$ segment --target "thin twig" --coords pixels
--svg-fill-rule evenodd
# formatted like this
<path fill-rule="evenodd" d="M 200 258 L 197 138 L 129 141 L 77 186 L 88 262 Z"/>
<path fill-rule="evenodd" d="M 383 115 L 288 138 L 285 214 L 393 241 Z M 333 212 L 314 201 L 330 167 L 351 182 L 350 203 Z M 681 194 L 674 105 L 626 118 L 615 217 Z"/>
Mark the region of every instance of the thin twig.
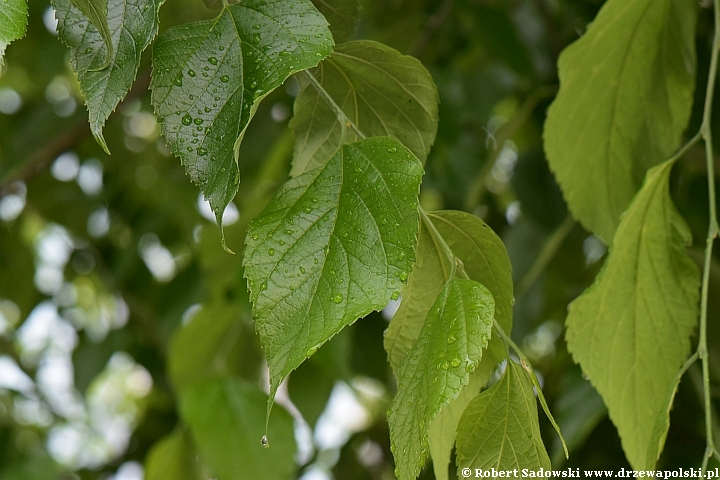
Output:
<path fill-rule="evenodd" d="M 698 353 L 702 366 L 704 408 L 705 420 L 706 448 L 701 467 L 701 476 L 705 475 L 709 459 L 717 452 L 714 442 L 713 429 L 713 410 L 711 401 L 710 386 L 709 357 L 707 343 L 707 318 L 709 279 L 714 240 L 718 235 L 718 226 L 716 208 L 715 179 L 714 170 L 714 155 L 711 128 L 712 107 L 718 66 L 718 55 L 720 47 L 720 0 L 714 0 L 714 18 L 715 28 L 711 60 L 706 92 L 702 123 L 700 132 L 705 143 L 706 157 L 708 173 L 708 187 L 710 216 L 706 244 L 701 293 L 700 329 L 699 336 Z"/>

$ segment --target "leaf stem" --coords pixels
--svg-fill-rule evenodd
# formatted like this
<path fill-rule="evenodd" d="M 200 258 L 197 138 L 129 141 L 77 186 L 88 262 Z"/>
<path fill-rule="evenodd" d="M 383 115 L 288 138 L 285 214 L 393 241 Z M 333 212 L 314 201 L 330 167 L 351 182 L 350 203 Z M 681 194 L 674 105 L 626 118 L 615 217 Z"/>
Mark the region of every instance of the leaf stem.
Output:
<path fill-rule="evenodd" d="M 717 454 L 713 434 L 713 412 L 710 391 L 710 378 L 707 339 L 707 316 L 710 270 L 714 240 L 718 235 L 718 224 L 717 220 L 713 146 L 711 124 L 712 107 L 718 64 L 718 55 L 720 47 L 720 0 L 714 0 L 714 20 L 715 30 L 713 39 L 711 60 L 704 105 L 703 118 L 700 132 L 705 144 L 707 168 L 709 203 L 709 223 L 707 235 L 702 279 L 701 298 L 700 325 L 698 348 L 697 352 L 700 359 L 702 367 L 706 444 L 705 454 L 702 461 L 701 476 L 705 475 L 709 458 Z"/>

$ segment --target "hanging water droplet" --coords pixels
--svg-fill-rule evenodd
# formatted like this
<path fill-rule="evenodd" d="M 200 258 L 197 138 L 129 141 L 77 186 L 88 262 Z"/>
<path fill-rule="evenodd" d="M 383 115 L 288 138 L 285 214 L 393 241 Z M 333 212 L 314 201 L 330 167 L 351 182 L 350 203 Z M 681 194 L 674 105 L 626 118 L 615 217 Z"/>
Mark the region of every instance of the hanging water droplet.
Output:
<path fill-rule="evenodd" d="M 269 448 L 269 442 L 266 435 L 263 435 L 261 439 L 261 445 L 265 448 Z"/>

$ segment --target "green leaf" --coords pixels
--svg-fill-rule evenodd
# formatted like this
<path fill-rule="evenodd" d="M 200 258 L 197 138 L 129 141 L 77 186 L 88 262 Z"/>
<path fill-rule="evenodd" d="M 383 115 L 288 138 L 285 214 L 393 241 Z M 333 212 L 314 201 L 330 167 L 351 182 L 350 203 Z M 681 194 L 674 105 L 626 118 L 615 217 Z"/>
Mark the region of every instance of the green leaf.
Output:
<path fill-rule="evenodd" d="M 438 93 L 431 76 L 417 59 L 402 55 L 394 49 L 373 41 L 353 41 L 338 46 L 331 56 L 322 62 L 313 73 L 322 86 L 353 123 L 367 136 L 388 136 L 396 139 L 406 146 L 424 163 L 436 135 L 438 118 Z M 357 137 L 340 122 L 331 108 L 314 87 L 301 79 L 302 89 L 295 102 L 293 118 L 290 123 L 295 135 L 295 153 L 291 174 L 295 176 L 321 165 L 334 154 L 341 144 L 357 141 Z"/>
<path fill-rule="evenodd" d="M 430 424 L 444 406 L 457 397 L 463 387 L 468 384 L 471 373 L 477 368 L 490 337 L 494 314 L 494 300 L 489 290 L 476 281 L 452 277 L 447 283 L 433 304 L 417 341 L 410 350 L 398 371 L 398 389 L 388 414 L 390 430 L 391 446 L 396 464 L 396 475 L 400 480 L 416 478 L 425 462 L 428 452 L 428 432 Z"/>
<path fill-rule="evenodd" d="M 2 67 L 4 54 L 6 47 L 13 41 L 22 38 L 25 34 L 27 26 L 27 4 L 26 0 L 3 0 L 0 6 L 0 67 Z"/>
<path fill-rule="evenodd" d="M 500 381 L 476 397 L 465 410 L 459 424 L 457 435 L 458 468 L 509 470 L 526 468 L 536 471 L 542 468 L 547 470 L 551 468 L 549 459 L 540 435 L 537 406 L 532 385 L 523 368 L 510 360 Z"/>
<path fill-rule="evenodd" d="M 464 268 L 469 277 L 487 287 L 495 300 L 495 318 L 507 333 L 512 330 L 512 315 L 513 295 L 512 268 L 505 248 L 499 237 L 480 219 L 473 215 L 457 211 L 439 211 L 427 213 L 429 218 L 455 255 L 463 262 Z M 432 305 L 450 276 L 451 267 L 444 252 L 424 222 L 421 222 L 417 251 L 417 259 L 407 284 L 401 291 L 402 297 L 401 305 L 393 317 L 386 332 L 384 341 L 390 364 L 396 372 L 417 339 Z M 495 366 L 506 356 L 504 345 L 500 338 L 493 338 L 485 358 Z"/>
<path fill-rule="evenodd" d="M 77 75 L 80 87 L 87 105 L 91 130 L 98 143 L 109 154 L 102 132 L 105 122 L 130 89 L 138 71 L 142 53 L 155 37 L 158 30 L 158 12 L 163 0 L 109 0 L 107 6 L 107 19 L 103 13 L 102 29 L 98 29 L 96 21 L 89 23 L 86 13 L 68 0 L 52 0 L 57 13 L 59 37 L 70 49 L 70 62 Z M 86 5 L 94 5 L 90 1 L 84 0 Z"/>
<path fill-rule="evenodd" d="M 146 457 L 145 474 L 145 480 L 204 480 L 200 466 L 196 460 L 197 455 L 191 441 L 184 429 L 176 429 L 174 432 L 158 441 L 152 448 Z"/>
<path fill-rule="evenodd" d="M 272 399 L 281 380 L 341 329 L 374 310 L 383 309 L 390 298 L 397 298 L 413 262 L 418 223 L 417 198 L 423 169 L 420 163 L 409 150 L 394 140 L 381 137 L 343 146 L 325 165 L 294 178 L 281 187 L 265 210 L 250 223 L 244 257 L 245 275 L 248 280 L 258 332 L 268 358 Z"/>
<path fill-rule="evenodd" d="M 108 0 L 70 0 L 73 6 L 81 12 L 84 17 L 84 21 L 89 20 L 95 28 L 95 32 L 99 33 L 100 37 L 106 48 L 104 62 L 96 69 L 103 70 L 109 66 L 113 55 L 113 42 L 108 20 Z"/>
<path fill-rule="evenodd" d="M 182 416 L 189 425 L 202 457 L 217 476 L 224 480 L 288 480 L 295 471 L 295 447 L 292 417 L 282 409 L 270 418 L 268 431 L 274 435 L 270 448 L 263 448 L 261 442 L 265 429 L 264 417 L 267 397 L 254 386 L 244 381 L 233 379 L 216 379 L 190 387 L 181 393 L 180 408 Z"/>
<path fill-rule="evenodd" d="M 326 21 L 309 0 L 247 0 L 224 9 L 216 19 L 173 27 L 162 34 L 155 44 L 153 57 L 152 102 L 161 121 L 163 132 L 173 151 L 182 161 L 191 180 L 200 187 L 211 206 L 220 226 L 223 211 L 236 194 L 239 181 L 237 158 L 240 142 L 260 100 L 277 87 L 291 74 L 314 66 L 332 50 L 333 40 Z"/>
<path fill-rule="evenodd" d="M 665 432 L 653 432 L 659 416 L 668 416 L 669 404 L 667 397 L 679 380 L 676 376 L 690 352 L 690 337 L 696 325 L 698 315 L 699 277 L 697 267 L 686 254 L 684 246 L 692 240 L 689 229 L 675 209 L 669 194 L 668 183 L 672 162 L 668 161 L 650 170 L 645 183 L 621 221 L 608 257 L 595 283 L 570 305 L 567 321 L 567 335 L 568 349 L 603 398 L 612 420 L 618 429 L 624 450 L 632 467 L 637 470 L 652 469 L 662 448 Z"/>
<path fill-rule="evenodd" d="M 428 444 L 436 480 L 449 480 L 448 467 L 450 462 L 452 450 L 455 445 L 457 428 L 463 413 L 468 405 L 488 382 L 495 369 L 495 365 L 481 361 L 476 371 L 470 375 L 468 385 L 460 391 L 459 395 L 444 407 L 440 411 L 430 424 L 428 431 Z"/>
<path fill-rule="evenodd" d="M 186 326 L 182 327 L 173 337 L 168 355 L 169 370 L 173 385 L 177 391 L 181 391 L 192 384 L 209 377 L 227 373 L 232 366 L 233 360 L 231 353 L 236 347 L 243 332 L 244 327 L 237 308 L 233 306 L 220 306 L 218 307 L 203 307 Z"/>
<path fill-rule="evenodd" d="M 572 213 L 584 226 L 610 243 L 623 213 L 640 187 L 647 170 L 670 157 L 678 147 L 691 111 L 695 81 L 695 29 L 697 2 L 690 0 L 609 0 L 604 5 L 584 36 L 563 51 L 559 61 L 560 90 L 549 110 L 544 133 L 546 155 Z"/>
<path fill-rule="evenodd" d="M 311 0 L 317 9 L 322 13 L 329 22 L 331 31 L 336 43 L 346 42 L 354 33 L 359 14 L 359 7 L 358 0 Z"/>

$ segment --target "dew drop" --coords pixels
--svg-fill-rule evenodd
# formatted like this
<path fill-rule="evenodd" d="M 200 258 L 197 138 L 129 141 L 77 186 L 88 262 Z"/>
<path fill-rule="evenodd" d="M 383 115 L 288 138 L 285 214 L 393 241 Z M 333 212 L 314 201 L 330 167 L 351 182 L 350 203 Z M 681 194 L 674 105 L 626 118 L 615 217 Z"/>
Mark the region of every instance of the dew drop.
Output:
<path fill-rule="evenodd" d="M 392 293 L 391 298 L 393 300 L 398 300 L 399 296 L 399 291 L 398 293 L 397 291 Z"/>
<path fill-rule="evenodd" d="M 281 240 L 280 240 L 277 242 L 281 245 L 284 245 L 285 243 L 285 241 Z"/>
<path fill-rule="evenodd" d="M 261 26 L 260 24 L 256 24 L 251 27 L 255 30 L 260 30 Z"/>
<path fill-rule="evenodd" d="M 450 344 L 454 343 L 457 340 L 456 336 L 452 333 L 451 332 L 447 338 L 447 343 Z"/>
<path fill-rule="evenodd" d="M 203 119 L 198 117 L 199 118 L 195 118 L 194 121 L 195 125 L 200 125 L 202 124 L 204 120 Z"/>
<path fill-rule="evenodd" d="M 456 357 L 452 359 L 451 363 L 452 367 L 458 367 L 461 363 L 461 361 L 459 357 Z"/>
<path fill-rule="evenodd" d="M 212 57 L 208 58 L 208 60 L 212 65 L 217 65 L 218 63 L 218 61 L 216 57 Z M 225 47 L 221 47 L 221 50 L 225 49 L 223 48 Z"/>
<path fill-rule="evenodd" d="M 299 267 L 300 272 L 303 274 L 307 273 L 306 272 L 305 268 L 301 266 L 302 267 Z"/>
<path fill-rule="evenodd" d="M 192 121 L 192 117 L 188 114 L 186 114 L 182 119 L 182 124 L 187 126 L 191 125 Z"/>
<path fill-rule="evenodd" d="M 188 75 L 191 77 L 195 77 L 196 75 L 195 71 L 191 69 L 188 71 Z"/>
<path fill-rule="evenodd" d="M 313 210 L 313 208 L 309 206 L 305 206 L 303 209 L 304 212 L 307 213 L 311 213 Z"/>
<path fill-rule="evenodd" d="M 229 77 L 226 75 L 224 75 L 220 77 L 221 82 L 225 83 L 229 82 Z"/>
<path fill-rule="evenodd" d="M 273 256 L 274 256 L 275 252 L 275 249 L 274 248 L 270 248 L 268 251 L 268 255 Z"/>
<path fill-rule="evenodd" d="M 342 302 L 343 298 L 344 297 L 340 294 L 336 294 L 333 298 L 334 303 L 338 304 Z"/>
<path fill-rule="evenodd" d="M 182 73 L 181 73 L 176 77 L 174 82 L 176 86 L 181 86 L 183 85 L 182 78 Z"/>
<path fill-rule="evenodd" d="M 258 240 L 259 239 L 259 235 L 256 233 L 252 235 L 252 239 L 254 240 Z"/>
<path fill-rule="evenodd" d="M 207 155 L 208 151 L 208 150 L 202 147 L 201 147 L 197 149 L 197 154 L 201 156 L 203 156 Z"/>
<path fill-rule="evenodd" d="M 403 253 L 402 250 L 398 255 L 398 260 L 402 260 L 404 259 L 406 255 L 404 251 Z"/>
<path fill-rule="evenodd" d="M 400 280 L 404 282 L 406 281 L 408 277 L 408 273 L 404 271 L 402 272 L 401 272 L 399 276 Z"/>

